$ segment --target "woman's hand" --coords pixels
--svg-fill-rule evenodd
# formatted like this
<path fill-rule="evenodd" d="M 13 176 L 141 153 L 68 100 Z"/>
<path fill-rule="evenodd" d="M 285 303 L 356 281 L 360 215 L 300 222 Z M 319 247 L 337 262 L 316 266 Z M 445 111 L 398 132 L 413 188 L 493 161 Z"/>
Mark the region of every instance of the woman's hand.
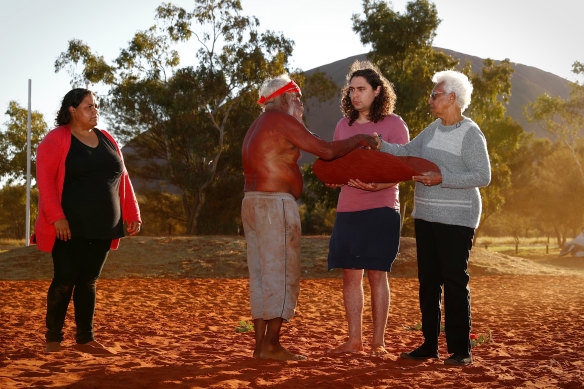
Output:
<path fill-rule="evenodd" d="M 66 218 L 62 218 L 54 222 L 53 224 L 55 228 L 57 238 L 64 241 L 67 241 L 71 239 L 71 233 L 68 222 Z"/>
<path fill-rule="evenodd" d="M 371 191 L 377 191 L 388 188 L 397 184 L 398 183 L 365 183 L 363 182 L 358 179 L 351 179 L 347 182 L 349 186 L 364 190 Z"/>
<path fill-rule="evenodd" d="M 376 139 L 376 146 L 373 148 L 371 149 L 378 151 L 379 151 L 382 145 L 383 140 L 381 135 L 376 132 L 374 132 L 373 135 Z"/>
<path fill-rule="evenodd" d="M 437 172 L 431 171 L 428 172 L 424 172 L 420 174 L 422 175 L 412 177 L 413 180 L 421 183 L 427 186 L 431 186 L 440 184 L 442 181 L 442 174 Z"/>
<path fill-rule="evenodd" d="M 137 234 L 140 230 L 141 223 L 138 221 L 134 221 L 129 223 L 128 222 L 128 226 L 127 230 L 130 236 Z"/>

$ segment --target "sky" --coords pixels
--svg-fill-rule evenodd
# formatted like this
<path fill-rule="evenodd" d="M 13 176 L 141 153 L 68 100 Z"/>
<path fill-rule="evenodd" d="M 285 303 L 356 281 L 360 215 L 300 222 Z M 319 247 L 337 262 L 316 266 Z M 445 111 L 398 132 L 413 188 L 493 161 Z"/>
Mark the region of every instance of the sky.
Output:
<path fill-rule="evenodd" d="M 54 64 L 59 54 L 66 50 L 69 39 L 80 39 L 108 61 L 114 60 L 137 31 L 146 29 L 155 23 L 155 9 L 163 0 L 103 0 L 96 2 L 75 2 L 60 0 L 0 0 L 0 130 L 9 119 L 5 114 L 10 100 L 15 100 L 24 108 L 28 108 L 28 79 L 32 82 L 32 110 L 41 112 L 51 128 L 63 95 L 71 89 L 67 72 L 54 73 Z M 434 0 L 441 21 L 433 45 L 480 57 L 501 60 L 508 58 L 513 62 L 536 67 L 573 81 L 582 81 L 571 72 L 573 61 L 584 62 L 584 24 L 581 19 L 584 14 L 584 0 Z M 293 68 L 307 70 L 368 51 L 352 28 L 351 15 L 362 14 L 362 1 L 355 0 L 241 0 L 243 14 L 256 16 L 260 22 L 260 29 L 281 32 L 295 43 L 291 64 Z M 195 58 L 192 46 L 182 46 L 180 53 L 185 62 Z M 404 12 L 407 0 L 392 0 L 391 5 L 396 12 Z M 194 0 L 170 0 L 174 4 L 191 11 Z"/>

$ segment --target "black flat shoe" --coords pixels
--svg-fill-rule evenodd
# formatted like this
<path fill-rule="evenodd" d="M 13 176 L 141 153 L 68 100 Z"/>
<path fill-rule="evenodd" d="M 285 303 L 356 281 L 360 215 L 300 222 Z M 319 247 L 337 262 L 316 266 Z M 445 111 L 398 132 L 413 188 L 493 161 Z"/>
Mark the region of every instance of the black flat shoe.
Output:
<path fill-rule="evenodd" d="M 421 346 L 416 349 L 410 352 L 406 353 L 405 352 L 400 354 L 400 358 L 406 359 L 419 360 L 431 359 L 435 359 L 439 358 L 437 350 L 430 351 L 426 349 L 422 346 Z"/>
<path fill-rule="evenodd" d="M 446 365 L 457 366 L 462 366 L 469 365 L 473 363 L 472 356 L 471 354 L 466 354 L 454 353 L 448 358 L 444 361 L 445 366 Z"/>

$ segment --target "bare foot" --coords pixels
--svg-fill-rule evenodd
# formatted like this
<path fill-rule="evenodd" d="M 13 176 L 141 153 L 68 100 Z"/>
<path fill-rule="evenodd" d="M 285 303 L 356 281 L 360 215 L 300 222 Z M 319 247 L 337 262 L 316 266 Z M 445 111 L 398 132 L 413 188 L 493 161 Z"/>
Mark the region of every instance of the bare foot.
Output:
<path fill-rule="evenodd" d="M 45 352 L 56 352 L 61 350 L 61 346 L 60 342 L 47 342 L 46 345 Z"/>
<path fill-rule="evenodd" d="M 307 359 L 305 356 L 294 354 L 288 351 L 281 346 L 271 346 L 264 348 L 261 352 L 259 356 L 260 359 L 266 359 L 283 360 L 281 361 L 288 360 L 303 360 Z"/>
<path fill-rule="evenodd" d="M 384 345 L 376 345 L 378 346 L 374 346 L 371 351 L 371 356 L 376 357 L 381 357 L 388 354 L 387 350 L 385 349 Z"/>
<path fill-rule="evenodd" d="M 335 348 L 328 350 L 327 349 L 327 353 L 335 354 L 346 353 L 353 353 L 363 351 L 363 348 L 362 343 L 356 343 L 349 341 L 348 341 Z"/>
<path fill-rule="evenodd" d="M 96 341 L 94 340 L 87 343 L 81 344 L 77 344 L 74 348 L 79 351 L 85 352 L 91 354 L 98 355 L 96 354 L 103 355 L 111 355 L 116 354 L 105 347 Z"/>

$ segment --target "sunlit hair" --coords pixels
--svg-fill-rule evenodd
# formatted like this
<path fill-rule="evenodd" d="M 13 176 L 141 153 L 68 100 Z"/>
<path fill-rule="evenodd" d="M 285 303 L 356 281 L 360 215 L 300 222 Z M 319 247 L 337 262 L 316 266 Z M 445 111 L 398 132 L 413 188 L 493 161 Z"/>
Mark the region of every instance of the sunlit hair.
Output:
<path fill-rule="evenodd" d="M 467 76 L 460 72 L 452 70 L 446 70 L 434 74 L 432 81 L 436 84 L 442 83 L 442 87 L 447 94 L 454 92 L 456 98 L 456 102 L 463 113 L 471 102 L 471 96 L 473 89 L 473 87 Z"/>
<path fill-rule="evenodd" d="M 77 108 L 81 103 L 86 96 L 92 94 L 95 99 L 95 94 L 91 91 L 87 89 L 83 88 L 75 88 L 68 92 L 64 97 L 62 101 L 61 106 L 58 112 L 55 121 L 55 125 L 59 126 L 67 124 L 71 121 L 71 115 L 69 111 L 69 107 Z"/>
<path fill-rule="evenodd" d="M 259 90 L 259 95 L 260 99 L 263 96 L 267 97 L 279 89 L 290 83 L 291 79 L 287 73 L 283 73 L 283 74 L 277 77 L 270 79 L 266 80 L 262 85 Z M 292 94 L 290 93 L 283 93 L 282 95 L 274 97 L 270 99 L 263 104 L 259 103 L 264 111 L 267 106 L 274 105 L 280 105 L 284 101 L 290 101 Z"/>
<path fill-rule="evenodd" d="M 355 77 L 363 77 L 374 90 L 380 86 L 380 92 L 375 98 L 371 106 L 369 113 L 369 120 L 375 123 L 387 116 L 393 113 L 397 98 L 392 83 L 387 80 L 382 74 L 379 68 L 368 61 L 354 61 L 346 78 L 346 82 L 342 91 L 341 110 L 344 116 L 349 118 L 349 125 L 352 125 L 359 116 L 359 112 L 353 107 L 350 97 L 350 86 L 351 80 Z"/>

